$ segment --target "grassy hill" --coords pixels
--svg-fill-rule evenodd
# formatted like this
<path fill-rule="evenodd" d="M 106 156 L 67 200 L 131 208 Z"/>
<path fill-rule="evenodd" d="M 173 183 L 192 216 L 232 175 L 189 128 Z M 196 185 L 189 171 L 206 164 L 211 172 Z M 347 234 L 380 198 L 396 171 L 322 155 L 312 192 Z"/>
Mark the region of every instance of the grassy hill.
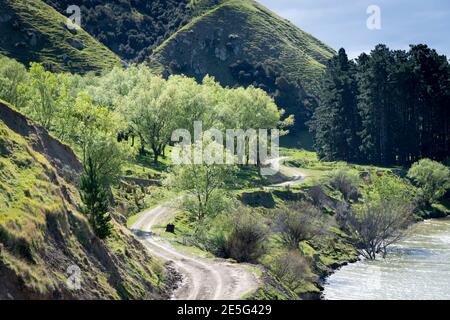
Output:
<path fill-rule="evenodd" d="M 146 249 L 123 227 L 114 222 L 114 235 L 105 242 L 99 240 L 94 235 L 86 218 L 77 209 L 81 199 L 75 187 L 81 170 L 81 165 L 70 148 L 53 138 L 44 130 L 0 100 L 0 299 L 152 299 L 168 297 L 164 286 L 166 274 L 162 266 L 146 254 Z M 71 273 L 69 268 L 75 265 L 81 269 L 81 289 L 71 291 L 66 282 Z"/>
<path fill-rule="evenodd" d="M 30 62 L 41 62 L 46 64 L 48 68 L 57 71 L 83 72 L 110 68 L 115 65 L 120 65 L 120 59 L 113 53 L 83 30 L 69 30 L 66 25 L 66 18 L 50 6 L 39 0 L 0 0 L 0 53 L 15 59 L 26 65 Z"/>
<path fill-rule="evenodd" d="M 215 6 L 203 7 L 203 13 L 173 35 L 154 51 L 153 59 L 165 65 L 169 65 L 172 61 L 179 64 L 194 76 L 202 75 L 206 70 L 213 74 L 225 84 L 232 85 L 237 81 L 230 71 L 229 65 L 238 60 L 246 60 L 250 63 L 265 63 L 283 68 L 286 76 L 300 79 L 304 83 L 304 87 L 311 90 L 317 87 L 317 80 L 324 68 L 324 63 L 335 54 L 334 50 L 256 2 L 251 0 L 226 0 Z M 199 64 L 201 60 L 205 60 L 203 67 Z M 213 2 L 204 0 L 197 3 L 204 3 Z"/>
<path fill-rule="evenodd" d="M 155 50 L 150 60 L 152 65 L 167 73 L 181 73 L 201 79 L 207 74 L 213 75 L 224 85 L 254 85 L 267 91 L 274 96 L 279 106 L 296 115 L 299 127 L 310 117 L 310 110 L 315 106 L 315 99 L 310 95 L 318 95 L 319 85 L 325 62 L 335 54 L 334 50 L 256 2 L 251 0 L 234 0 L 212 1 L 204 0 L 191 3 L 198 14 L 193 20 L 174 34 Z"/>
<path fill-rule="evenodd" d="M 181 27 L 189 22 L 193 14 L 193 10 L 189 7 L 190 0 L 159 0 L 145 1 L 127 0 L 115 1 L 93 0 L 42 0 L 57 9 L 61 13 L 67 15 L 66 11 L 69 5 L 76 5 L 80 7 L 82 15 L 82 25 L 84 29 L 95 37 L 123 59 L 128 61 L 141 62 L 146 59 L 156 47 Z"/>

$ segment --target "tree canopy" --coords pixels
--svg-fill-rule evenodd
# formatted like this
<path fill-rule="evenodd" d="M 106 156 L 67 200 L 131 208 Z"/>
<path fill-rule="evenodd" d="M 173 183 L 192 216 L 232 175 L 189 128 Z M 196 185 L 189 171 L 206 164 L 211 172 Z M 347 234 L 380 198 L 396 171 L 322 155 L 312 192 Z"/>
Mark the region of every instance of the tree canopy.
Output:
<path fill-rule="evenodd" d="M 369 54 L 363 54 L 353 62 L 348 59 L 342 48 L 338 55 L 329 61 L 323 85 L 323 95 L 309 127 L 314 134 L 316 148 L 320 157 L 326 160 L 341 160 L 366 162 L 380 164 L 411 164 L 423 158 L 428 158 L 439 161 L 445 160 L 450 155 L 450 65 L 446 57 L 439 54 L 425 45 L 411 46 L 409 51 L 392 51 L 383 45 L 379 45 Z"/>

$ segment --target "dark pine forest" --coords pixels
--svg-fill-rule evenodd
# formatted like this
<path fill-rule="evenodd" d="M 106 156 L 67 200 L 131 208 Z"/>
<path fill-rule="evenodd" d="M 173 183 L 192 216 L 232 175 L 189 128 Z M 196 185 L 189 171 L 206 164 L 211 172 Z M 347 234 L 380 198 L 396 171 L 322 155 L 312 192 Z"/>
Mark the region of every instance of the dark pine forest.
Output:
<path fill-rule="evenodd" d="M 424 45 L 411 46 L 410 51 L 391 50 L 384 45 L 378 45 L 369 55 L 363 54 L 355 60 L 349 60 L 344 49 L 329 61 L 323 84 L 323 95 L 309 126 L 314 136 L 316 148 L 321 159 L 333 161 L 340 160 L 390 165 L 407 165 L 423 158 L 445 161 L 450 153 L 450 66 L 446 57 L 439 54 L 434 50 Z"/>

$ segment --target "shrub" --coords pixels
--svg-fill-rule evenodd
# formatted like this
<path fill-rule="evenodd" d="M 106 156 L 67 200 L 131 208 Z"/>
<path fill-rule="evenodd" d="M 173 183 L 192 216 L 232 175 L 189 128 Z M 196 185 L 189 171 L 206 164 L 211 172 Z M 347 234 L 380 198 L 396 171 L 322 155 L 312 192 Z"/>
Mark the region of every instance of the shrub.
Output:
<path fill-rule="evenodd" d="M 365 198 L 366 196 L 370 199 L 379 201 L 384 200 L 392 200 L 408 202 L 413 203 L 416 191 L 416 188 L 409 183 L 410 182 L 398 176 L 393 174 L 384 174 L 380 176 L 375 174 L 370 177 L 371 183 L 368 187 L 366 191 Z"/>
<path fill-rule="evenodd" d="M 234 215 L 232 223 L 232 229 L 226 241 L 226 249 L 228 256 L 240 262 L 246 262 L 255 263 L 266 252 L 266 248 L 265 244 L 267 239 L 268 232 L 266 227 L 257 216 L 253 215 L 251 210 L 242 208 Z"/>
<path fill-rule="evenodd" d="M 273 266 L 273 270 L 274 274 L 292 290 L 294 291 L 298 289 L 302 284 L 306 280 L 313 281 L 317 279 L 317 278 L 311 271 L 309 263 L 299 252 L 293 250 L 279 256 L 275 259 Z"/>
<path fill-rule="evenodd" d="M 233 229 L 233 215 L 225 213 L 223 213 L 199 222 L 197 220 L 196 225 L 197 225 L 194 236 L 195 237 L 196 245 L 199 246 L 205 250 L 212 253 L 216 256 L 224 258 L 229 258 L 228 239 L 230 234 Z"/>
<path fill-rule="evenodd" d="M 383 200 L 379 201 L 373 201 L 357 207 L 355 210 L 350 210 L 347 214 L 345 219 L 346 225 L 352 236 L 351 240 L 357 249 L 359 253 L 368 259 L 374 260 L 380 253 L 386 256 L 388 247 L 402 239 L 405 230 L 410 224 L 414 207 L 411 203 L 397 200 Z"/>
<path fill-rule="evenodd" d="M 327 198 L 327 196 L 324 191 L 322 187 L 323 186 L 317 185 L 313 186 L 312 186 L 308 192 L 308 196 L 311 198 L 312 202 L 316 207 L 320 208 Z"/>
<path fill-rule="evenodd" d="M 358 172 L 355 170 L 348 169 L 347 167 L 342 166 L 332 171 L 327 178 L 327 183 L 333 188 L 339 191 L 342 195 L 345 201 L 353 200 L 357 200 L 360 194 L 358 189 L 360 180 Z"/>
<path fill-rule="evenodd" d="M 96 235 L 101 239 L 105 239 L 111 235 L 112 229 L 111 221 L 112 219 L 109 213 L 109 196 L 106 188 L 102 184 L 96 168 L 91 158 L 88 158 L 84 166 L 84 172 L 81 178 L 80 185 L 80 193 L 83 204 L 81 211 L 87 215 L 90 223 Z"/>
<path fill-rule="evenodd" d="M 324 214 L 321 211 L 311 204 L 306 202 L 293 202 L 284 207 L 280 208 L 278 211 L 276 226 L 276 231 L 280 234 L 283 244 L 290 249 L 294 249 L 298 247 L 299 242 L 312 239 L 321 234 L 324 234 L 327 230 L 328 220 Z"/>
<path fill-rule="evenodd" d="M 433 203 L 443 197 L 450 187 L 450 169 L 441 163 L 428 159 L 422 159 L 411 167 L 408 173 L 408 178 L 412 180 L 416 186 L 418 186 L 423 199 L 428 203 Z"/>

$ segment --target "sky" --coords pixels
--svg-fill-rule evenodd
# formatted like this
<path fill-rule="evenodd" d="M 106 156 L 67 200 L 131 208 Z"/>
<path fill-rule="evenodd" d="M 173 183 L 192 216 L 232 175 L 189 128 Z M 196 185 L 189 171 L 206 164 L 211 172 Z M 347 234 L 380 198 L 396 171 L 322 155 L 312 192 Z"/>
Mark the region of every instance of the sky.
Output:
<path fill-rule="evenodd" d="M 450 60 L 450 0 L 256 0 L 304 30 L 337 50 L 343 46 L 351 58 L 356 58 L 361 52 L 369 52 L 376 44 L 383 43 L 387 45 L 392 49 L 408 49 L 410 44 L 424 43 L 435 49 L 441 54 L 445 54 Z M 367 26 L 367 19 L 374 15 L 372 10 L 371 15 L 367 13 L 368 7 L 374 5 L 379 7 L 380 15 L 381 29 L 370 30 Z"/>

